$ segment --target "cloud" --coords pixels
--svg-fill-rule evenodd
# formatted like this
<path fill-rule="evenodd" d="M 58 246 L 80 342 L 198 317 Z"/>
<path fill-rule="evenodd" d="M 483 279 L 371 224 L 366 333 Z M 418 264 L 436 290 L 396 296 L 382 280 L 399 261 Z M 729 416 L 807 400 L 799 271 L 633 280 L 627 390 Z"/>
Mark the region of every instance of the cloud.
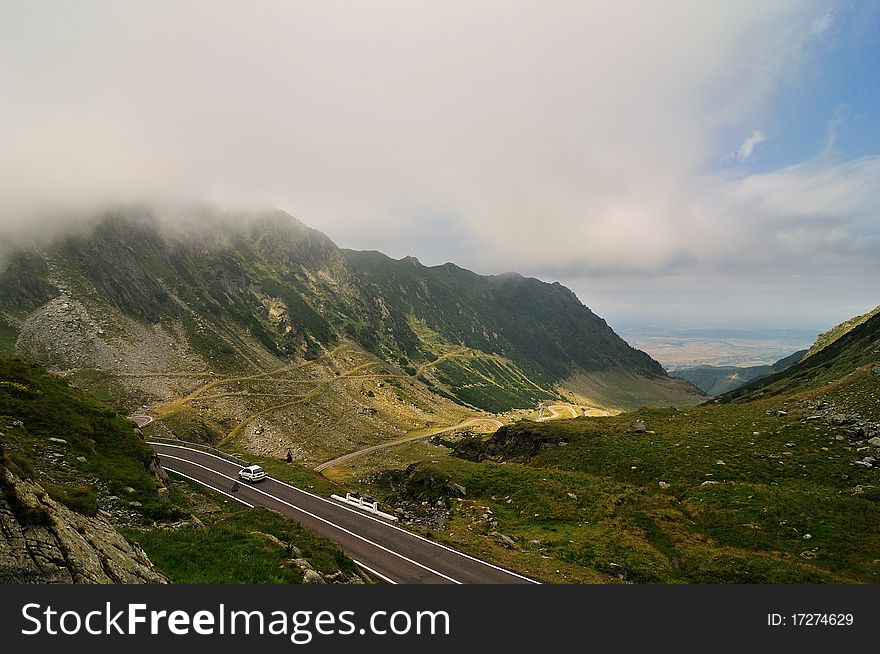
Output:
<path fill-rule="evenodd" d="M 754 130 L 743 142 L 736 151 L 737 158 L 741 161 L 743 161 L 751 157 L 756 146 L 765 141 L 767 137 L 764 133 L 758 130 Z"/>
<path fill-rule="evenodd" d="M 346 246 L 412 254 L 429 264 L 452 260 L 486 273 L 509 269 L 567 280 L 626 278 L 645 285 L 684 274 L 700 280 L 727 266 L 749 281 L 749 263 L 770 260 L 776 246 L 794 271 L 793 252 L 844 251 L 841 241 L 818 243 L 817 226 L 834 220 L 829 207 L 807 210 L 823 203 L 823 184 L 851 210 L 838 228 L 855 239 L 864 225 L 865 193 L 847 196 L 845 174 L 871 180 L 871 164 L 815 163 L 765 176 L 729 178 L 712 173 L 728 135 L 757 125 L 779 85 L 798 73 L 811 41 L 831 24 L 833 13 L 816 22 L 825 2 L 788 0 L 721 3 L 687 0 L 675 3 L 487 0 L 482 2 L 379 0 L 365 4 L 338 0 L 243 3 L 219 0 L 170 3 L 58 2 L 34 1 L 0 3 L 0 222 L 4 235 L 25 234 L 104 204 L 127 202 L 211 202 L 227 208 L 273 206 L 287 210 Z M 736 152 L 745 161 L 765 136 L 755 131 Z"/>

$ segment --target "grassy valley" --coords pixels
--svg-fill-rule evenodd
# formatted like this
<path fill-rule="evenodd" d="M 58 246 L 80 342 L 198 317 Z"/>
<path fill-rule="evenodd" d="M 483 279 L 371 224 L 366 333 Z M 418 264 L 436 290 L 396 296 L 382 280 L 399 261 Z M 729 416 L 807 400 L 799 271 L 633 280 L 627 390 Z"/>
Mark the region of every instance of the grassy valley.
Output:
<path fill-rule="evenodd" d="M 670 378 L 655 360 L 627 344 L 565 288 L 512 274 L 485 278 L 450 264 L 428 268 L 411 258 L 395 261 L 380 254 L 340 250 L 321 234 L 276 215 L 256 217 L 244 229 L 220 221 L 198 245 L 184 232 L 171 237 L 147 218 L 98 223 L 92 234 L 24 255 L 0 277 L 1 346 L 53 366 L 54 375 L 16 359 L 3 364 L 4 416 L 19 416 L 3 436 L 6 465 L 42 485 L 49 497 L 78 513 L 105 517 L 141 548 L 168 579 L 187 582 L 364 580 L 335 546 L 271 512 L 245 510 L 185 482 L 167 482 L 150 469 L 151 453 L 140 434 L 114 411 L 151 416 L 145 435 L 209 444 L 261 464 L 274 476 L 323 495 L 352 489 L 375 496 L 406 525 L 468 552 L 550 582 L 725 583 L 756 582 L 872 582 L 880 572 L 876 555 L 880 540 L 876 460 L 880 452 L 878 316 L 851 321 L 801 361 L 800 353 L 758 372 L 763 376 L 713 400 L 684 380 Z M 720 394 L 732 373 L 712 371 L 707 378 L 691 379 Z M 289 449 L 296 465 L 281 462 Z M 119 263 L 106 253 L 123 252 Z"/>
<path fill-rule="evenodd" d="M 646 409 L 607 418 L 581 418 L 548 422 L 521 421 L 502 428 L 490 436 L 471 436 L 410 453 L 421 461 L 378 476 L 354 465 L 335 470 L 337 480 L 381 496 L 391 505 L 413 507 L 412 523 L 459 547 L 553 581 L 610 581 L 688 583 L 876 582 L 880 573 L 880 476 L 880 325 L 876 318 L 863 323 L 814 356 L 705 405 L 686 408 Z M 439 521 L 435 503 L 443 503 Z"/>

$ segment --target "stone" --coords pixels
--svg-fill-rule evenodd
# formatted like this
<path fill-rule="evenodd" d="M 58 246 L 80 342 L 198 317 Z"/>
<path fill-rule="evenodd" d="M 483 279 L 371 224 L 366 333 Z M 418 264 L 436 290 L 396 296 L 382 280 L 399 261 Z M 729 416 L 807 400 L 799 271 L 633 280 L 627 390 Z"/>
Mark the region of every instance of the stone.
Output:
<path fill-rule="evenodd" d="M 708 480 L 701 483 L 701 487 L 704 487 L 718 485 L 722 482 L 712 480 Z"/>
<path fill-rule="evenodd" d="M 779 417 L 784 417 L 788 415 L 788 412 L 783 410 L 778 410 L 775 414 Z"/>
<path fill-rule="evenodd" d="M 67 440 L 55 437 L 49 437 L 48 440 L 55 443 L 63 444 L 67 444 Z"/>
<path fill-rule="evenodd" d="M 0 477 L 6 490 L 0 497 L 0 583 L 125 583 L 130 584 L 169 583 L 166 577 L 154 569 L 146 554 L 137 546 L 130 543 L 116 530 L 103 512 L 93 517 L 80 515 L 50 498 L 39 484 L 19 478 L 0 464 Z M 13 494 L 19 507 L 15 512 L 7 499 Z M 23 522 L 21 507 L 27 508 L 27 521 Z"/>
<path fill-rule="evenodd" d="M 326 582 L 321 574 L 313 569 L 308 569 L 303 572 L 302 582 L 305 584 L 325 584 Z"/>
<path fill-rule="evenodd" d="M 664 481 L 659 481 L 658 484 L 660 489 L 665 490 L 669 489 L 671 486 L 668 482 Z"/>
<path fill-rule="evenodd" d="M 812 539 L 812 535 L 809 533 L 805 533 L 802 538 L 805 540 L 809 540 Z"/>
<path fill-rule="evenodd" d="M 867 443 L 875 447 L 880 447 L 880 437 L 875 437 L 868 439 Z"/>
<path fill-rule="evenodd" d="M 466 497 L 466 488 L 462 485 L 458 483 L 454 482 L 450 482 L 448 486 L 450 490 L 454 495 L 458 497 Z"/>
<path fill-rule="evenodd" d="M 578 498 L 576 494 L 572 492 L 567 492 L 566 494 L 570 499 L 577 500 Z"/>
<path fill-rule="evenodd" d="M 640 421 L 635 421 L 629 428 L 629 432 L 634 433 L 647 433 L 647 428 L 644 422 Z"/>

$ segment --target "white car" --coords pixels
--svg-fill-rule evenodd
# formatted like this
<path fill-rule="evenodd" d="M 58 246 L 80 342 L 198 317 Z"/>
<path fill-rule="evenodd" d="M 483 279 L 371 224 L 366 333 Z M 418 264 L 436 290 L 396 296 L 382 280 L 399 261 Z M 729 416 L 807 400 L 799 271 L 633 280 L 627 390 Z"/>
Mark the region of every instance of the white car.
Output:
<path fill-rule="evenodd" d="M 266 478 L 267 474 L 259 465 L 252 465 L 242 469 L 238 474 L 239 478 L 244 481 L 252 482 L 256 482 Z"/>

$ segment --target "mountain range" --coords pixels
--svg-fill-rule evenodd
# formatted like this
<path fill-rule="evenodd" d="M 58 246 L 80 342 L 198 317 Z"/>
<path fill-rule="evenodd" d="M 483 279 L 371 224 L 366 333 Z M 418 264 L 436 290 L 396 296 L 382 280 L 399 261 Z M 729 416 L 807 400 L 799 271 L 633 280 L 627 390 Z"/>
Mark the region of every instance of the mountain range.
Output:
<path fill-rule="evenodd" d="M 880 452 L 880 313 L 863 315 L 831 329 L 806 355 L 798 352 L 743 386 L 711 399 L 684 380 L 671 379 L 657 362 L 624 342 L 566 288 L 511 273 L 486 277 L 449 264 L 426 267 L 414 259 L 345 250 L 285 214 L 211 215 L 175 221 L 129 212 L 8 254 L 0 278 L 0 349 L 28 360 L 0 358 L 0 518 L 8 535 L 0 575 L 10 581 L 36 580 L 226 582 L 370 581 L 337 547 L 278 514 L 234 506 L 192 484 L 168 479 L 145 440 L 169 438 L 212 445 L 228 456 L 244 455 L 288 483 L 321 495 L 354 491 L 373 496 L 406 527 L 466 552 L 549 582 L 843 583 L 877 581 L 880 526 L 878 463 Z M 62 552 L 48 565 L 36 551 Z M 138 430 L 114 412 L 135 414 Z"/>
<path fill-rule="evenodd" d="M 382 254 L 339 249 L 328 237 L 282 212 L 247 215 L 213 214 L 188 220 L 159 222 L 149 211 L 104 216 L 88 227 L 35 248 L 10 253 L 0 277 L 0 343 L 58 369 L 94 369 L 122 373 L 185 370 L 223 374 L 266 371 L 293 359 L 312 360 L 346 342 L 459 404 L 494 412 L 528 406 L 569 391 L 598 404 L 627 408 L 648 403 L 694 403 L 701 394 L 686 383 L 670 379 L 657 361 L 626 343 L 567 288 L 512 273 L 483 277 L 450 263 L 429 267 L 410 257 L 396 261 Z"/>

